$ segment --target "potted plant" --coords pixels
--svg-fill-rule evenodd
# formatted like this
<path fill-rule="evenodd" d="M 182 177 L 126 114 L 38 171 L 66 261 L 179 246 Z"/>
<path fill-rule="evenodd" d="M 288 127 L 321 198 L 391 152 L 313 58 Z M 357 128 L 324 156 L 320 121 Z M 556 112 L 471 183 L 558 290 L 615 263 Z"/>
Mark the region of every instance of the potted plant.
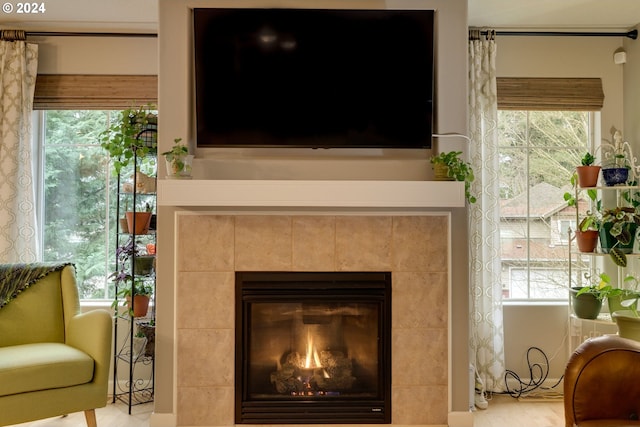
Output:
<path fill-rule="evenodd" d="M 631 253 L 635 242 L 635 237 L 640 220 L 640 215 L 636 208 L 619 206 L 611 209 L 606 209 L 603 213 L 599 234 L 601 247 L 604 253 L 609 253 L 614 262 L 619 266 L 626 267 L 627 263 L 626 254 Z"/>
<path fill-rule="evenodd" d="M 155 352 L 155 323 L 153 319 L 147 321 L 137 321 L 138 330 L 145 336 L 146 342 L 144 352 L 144 356 L 153 357 Z"/>
<path fill-rule="evenodd" d="M 625 150 L 628 145 L 629 144 L 622 141 L 622 136 L 620 130 L 615 130 L 613 137 L 614 142 L 603 146 L 603 148 L 609 148 L 608 155 L 609 161 L 602 166 L 602 175 L 606 186 L 625 185 L 629 177 L 630 164 Z"/>
<path fill-rule="evenodd" d="M 135 157 L 144 159 L 148 159 L 147 154 L 156 150 L 157 144 L 154 130 L 152 138 L 141 137 L 150 127 L 157 128 L 157 116 L 150 111 L 155 107 L 150 106 L 124 110 L 120 114 L 119 120 L 115 121 L 109 128 L 100 134 L 101 140 L 101 147 L 108 152 L 112 162 L 114 175 L 120 175 L 123 168 L 132 163 Z M 149 158 L 152 163 L 155 160 Z"/>
<path fill-rule="evenodd" d="M 571 303 L 574 313 L 578 318 L 587 319 L 596 319 L 598 316 L 602 307 L 602 301 L 612 295 L 620 294 L 620 289 L 613 288 L 610 283 L 610 278 L 606 273 L 601 273 L 592 281 L 592 277 L 585 273 L 585 278 L 592 282 L 589 286 L 573 287 L 570 289 L 571 299 Z"/>
<path fill-rule="evenodd" d="M 118 305 L 118 301 L 122 301 L 122 305 L 128 307 L 128 312 L 131 317 L 146 317 L 151 297 L 153 294 L 153 288 L 152 284 L 147 282 L 141 278 L 135 278 L 125 273 L 124 275 L 116 274 L 115 279 L 125 285 L 120 288 L 112 305 L 115 310 Z"/>
<path fill-rule="evenodd" d="M 146 337 L 139 327 L 132 339 L 133 345 L 133 350 L 132 352 L 133 360 L 137 360 L 140 356 L 144 354 L 144 349 L 146 342 Z"/>
<path fill-rule="evenodd" d="M 637 307 L 637 301 L 640 296 L 637 289 L 638 280 L 634 275 L 629 275 L 624 278 L 622 287 L 618 294 L 610 295 L 608 299 L 609 312 L 612 314 L 618 311 L 625 310 L 631 310 L 637 313 L 636 309 Z"/>
<path fill-rule="evenodd" d="M 620 337 L 632 339 L 640 342 L 640 317 L 637 310 L 637 304 L 638 296 L 636 293 L 635 298 L 629 298 L 620 302 L 621 310 L 611 311 L 611 315 L 617 326 L 618 330 L 618 334 Z"/>
<path fill-rule="evenodd" d="M 596 248 L 599 239 L 600 219 L 597 214 L 587 211 L 587 213 L 578 225 L 577 229 L 575 232 L 577 245 L 580 252 L 594 252 Z"/>
<path fill-rule="evenodd" d="M 116 254 L 121 270 L 128 270 L 129 264 L 133 261 L 133 270 L 135 276 L 146 276 L 151 274 L 154 268 L 155 254 L 155 244 L 146 244 L 146 253 L 142 253 L 142 249 L 138 248 L 135 243 L 132 237 L 123 245 L 119 246 L 116 250 Z M 150 253 L 148 248 L 153 245 L 153 253 Z"/>
<path fill-rule="evenodd" d="M 475 178 L 473 170 L 470 163 L 466 162 L 459 157 L 463 153 L 460 151 L 450 151 L 452 152 L 440 153 L 430 158 L 431 165 L 434 171 L 436 180 L 464 181 L 465 185 L 465 194 L 466 198 L 469 203 L 476 203 L 476 198 L 470 192 L 471 185 Z"/>
<path fill-rule="evenodd" d="M 182 138 L 176 138 L 174 141 L 174 145 L 170 150 L 163 153 L 162 154 L 165 158 L 168 177 L 176 179 L 183 179 L 191 177 L 193 155 L 189 154 L 187 146 L 181 142 Z"/>
<path fill-rule="evenodd" d="M 125 212 L 126 220 L 127 218 L 128 232 L 129 234 L 142 235 L 147 234 L 149 230 L 151 220 L 152 212 L 152 207 L 150 203 L 144 203 L 140 208 L 133 211 L 129 211 Z"/>
<path fill-rule="evenodd" d="M 117 270 L 110 276 L 116 285 L 118 290 L 115 298 L 112 304 L 112 308 L 117 309 L 119 301 L 124 300 L 123 305 L 126 304 L 129 308 L 129 314 L 133 317 L 144 317 L 147 313 L 150 297 L 152 296 L 154 289 L 152 284 L 143 278 L 134 276 L 130 273 L 142 256 L 141 251 L 137 246 L 134 239 L 130 238 L 124 245 L 120 246 L 116 249 L 116 254 Z M 129 263 L 133 262 L 133 266 Z"/>
<path fill-rule="evenodd" d="M 601 168 L 601 166 L 594 165 L 595 158 L 589 151 L 581 158 L 581 166 L 576 166 L 576 174 L 577 172 L 579 186 L 583 188 L 591 187 L 595 187 L 597 185 L 599 173 Z"/>
<path fill-rule="evenodd" d="M 588 197 L 595 206 L 595 211 L 587 210 L 582 219 L 581 219 L 575 232 L 576 240 L 578 248 L 581 252 L 593 252 L 596 248 L 599 236 L 599 232 L 601 221 L 598 213 L 601 208 L 601 201 L 597 199 L 597 189 L 590 188 L 585 191 Z M 571 177 L 570 182 L 573 188 L 573 192 L 564 192 L 564 199 L 569 207 L 573 206 L 577 207 L 578 203 L 576 190 L 578 185 L 578 173 L 574 172 Z"/>

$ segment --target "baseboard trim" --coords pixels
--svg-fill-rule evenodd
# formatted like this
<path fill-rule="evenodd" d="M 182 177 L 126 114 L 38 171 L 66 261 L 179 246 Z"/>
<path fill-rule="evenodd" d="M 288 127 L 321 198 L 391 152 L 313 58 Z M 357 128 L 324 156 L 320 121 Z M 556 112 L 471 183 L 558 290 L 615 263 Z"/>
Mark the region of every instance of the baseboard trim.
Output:
<path fill-rule="evenodd" d="M 177 418 L 175 414 L 169 413 L 155 413 L 155 412 L 151 414 L 149 421 L 149 427 L 177 427 Z"/>
<path fill-rule="evenodd" d="M 448 415 L 448 427 L 473 427 L 473 413 L 468 411 L 464 412 L 450 412 Z"/>

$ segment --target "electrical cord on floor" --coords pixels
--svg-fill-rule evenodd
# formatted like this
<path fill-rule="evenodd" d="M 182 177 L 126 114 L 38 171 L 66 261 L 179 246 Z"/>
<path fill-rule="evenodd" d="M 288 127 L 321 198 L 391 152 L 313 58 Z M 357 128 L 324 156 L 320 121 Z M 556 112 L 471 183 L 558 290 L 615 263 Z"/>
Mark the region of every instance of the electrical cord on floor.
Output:
<path fill-rule="evenodd" d="M 529 381 L 527 382 L 522 381 L 518 375 L 513 371 L 507 370 L 505 374 L 505 384 L 507 392 L 505 392 L 515 398 L 519 398 L 524 394 L 529 393 L 539 388 L 543 390 L 550 390 L 558 386 L 562 380 L 563 376 L 551 387 L 543 387 L 542 385 L 547 378 L 549 373 L 549 360 L 543 351 L 537 347 L 530 347 L 527 351 L 527 355 L 526 357 L 529 370 Z M 545 363 L 532 363 L 530 355 L 532 351 L 536 351 L 540 353 Z M 510 389 L 509 384 L 509 378 L 514 378 L 519 385 L 519 389 Z"/>

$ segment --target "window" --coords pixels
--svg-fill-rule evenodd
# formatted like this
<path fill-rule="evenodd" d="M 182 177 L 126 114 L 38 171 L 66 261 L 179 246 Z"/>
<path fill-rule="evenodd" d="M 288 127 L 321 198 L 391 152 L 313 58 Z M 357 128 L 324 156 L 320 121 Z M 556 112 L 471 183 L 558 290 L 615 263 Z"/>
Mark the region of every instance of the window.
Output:
<path fill-rule="evenodd" d="M 100 146 L 99 135 L 109 124 L 111 117 L 117 117 L 117 112 L 89 110 L 43 110 L 34 112 L 34 140 L 36 148 L 33 153 L 42 153 L 38 163 L 41 170 L 38 200 L 40 205 L 38 218 L 40 223 L 42 259 L 46 261 L 70 261 L 76 265 L 78 283 L 81 299 L 113 299 L 113 285 L 108 277 L 113 268 L 115 217 L 115 180 L 110 171 L 108 153 Z"/>
<path fill-rule="evenodd" d="M 570 179 L 585 152 L 593 151 L 595 113 L 576 111 L 528 111 L 500 110 L 498 114 L 500 170 L 500 224 L 503 294 L 507 299 L 550 299 L 567 300 L 566 290 L 568 283 L 568 227 L 575 229 L 575 209 L 567 207 L 563 197 L 565 192 L 570 191 Z M 588 206 L 586 201 L 580 203 L 581 209 L 586 210 Z M 571 273 L 581 276 L 581 272 L 576 268 Z"/>
<path fill-rule="evenodd" d="M 117 181 L 111 173 L 107 152 L 100 145 L 99 136 L 118 115 L 118 109 L 126 109 L 138 105 L 156 104 L 157 100 L 157 75 L 81 75 L 77 74 L 57 75 L 37 75 L 34 99 L 33 132 L 35 173 L 42 260 L 69 261 L 75 263 L 81 299 L 113 299 L 114 287 L 109 277 L 114 268 L 115 244 L 115 214 Z"/>

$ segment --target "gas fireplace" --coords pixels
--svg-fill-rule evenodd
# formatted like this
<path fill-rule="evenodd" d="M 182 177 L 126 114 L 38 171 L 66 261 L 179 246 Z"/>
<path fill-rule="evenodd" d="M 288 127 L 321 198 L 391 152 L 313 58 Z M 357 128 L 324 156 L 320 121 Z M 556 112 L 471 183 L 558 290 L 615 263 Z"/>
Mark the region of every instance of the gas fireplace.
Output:
<path fill-rule="evenodd" d="M 391 272 L 236 272 L 236 424 L 328 423 L 391 423 Z"/>

